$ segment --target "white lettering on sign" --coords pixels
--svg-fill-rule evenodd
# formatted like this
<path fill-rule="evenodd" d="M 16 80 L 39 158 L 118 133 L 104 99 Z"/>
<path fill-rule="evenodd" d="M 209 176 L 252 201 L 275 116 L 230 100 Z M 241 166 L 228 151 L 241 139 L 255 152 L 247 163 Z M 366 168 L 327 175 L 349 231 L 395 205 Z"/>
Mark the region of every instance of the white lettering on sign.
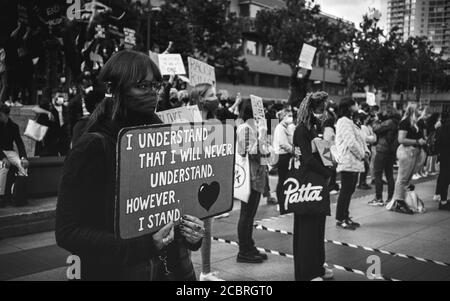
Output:
<path fill-rule="evenodd" d="M 286 195 L 284 205 L 285 210 L 289 209 L 287 205 L 301 202 L 305 202 L 322 201 L 322 196 L 321 198 L 320 194 L 323 189 L 323 186 L 313 186 L 309 182 L 305 187 L 304 183 L 300 188 L 299 182 L 294 178 L 288 178 L 284 183 L 284 185 L 289 184 L 288 189 L 283 193 Z"/>
<path fill-rule="evenodd" d="M 189 75 L 190 86 L 195 86 L 199 84 L 203 84 L 207 83 L 216 86 L 215 68 L 205 63 L 195 59 L 188 57 Z"/>

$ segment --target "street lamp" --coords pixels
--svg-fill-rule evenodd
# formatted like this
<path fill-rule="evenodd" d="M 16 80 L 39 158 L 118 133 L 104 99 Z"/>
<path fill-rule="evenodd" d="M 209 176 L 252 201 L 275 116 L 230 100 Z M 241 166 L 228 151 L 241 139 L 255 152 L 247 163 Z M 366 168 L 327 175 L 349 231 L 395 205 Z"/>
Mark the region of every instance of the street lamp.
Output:
<path fill-rule="evenodd" d="M 151 25 L 150 20 L 151 22 L 151 13 L 154 11 L 161 11 L 161 8 L 159 7 L 152 7 L 151 0 L 148 0 L 147 5 L 147 44 L 147 51 L 150 51 L 150 37 Z"/>

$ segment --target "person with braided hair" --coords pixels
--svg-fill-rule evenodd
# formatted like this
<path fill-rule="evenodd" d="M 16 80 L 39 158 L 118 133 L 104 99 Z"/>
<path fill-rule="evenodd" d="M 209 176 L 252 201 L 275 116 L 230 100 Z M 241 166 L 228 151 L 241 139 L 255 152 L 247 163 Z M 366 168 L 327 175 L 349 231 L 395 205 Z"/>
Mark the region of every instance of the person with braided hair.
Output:
<path fill-rule="evenodd" d="M 326 216 L 330 214 L 330 205 L 329 188 L 324 184 L 322 196 L 322 211 L 315 213 L 302 214 L 294 213 L 294 257 L 295 279 L 298 281 L 320 281 L 333 278 L 333 271 L 324 267 L 325 261 L 325 244 L 324 246 Z M 300 105 L 298 113 L 298 120 L 293 140 L 295 156 L 300 160 L 300 169 L 304 175 L 309 174 L 315 177 L 319 182 L 328 183 L 332 174 L 332 170 L 324 166 L 319 153 L 313 151 L 312 142 L 319 137 L 322 132 L 322 119 L 325 109 L 325 103 L 329 95 L 324 92 L 315 92 L 307 95 Z"/>

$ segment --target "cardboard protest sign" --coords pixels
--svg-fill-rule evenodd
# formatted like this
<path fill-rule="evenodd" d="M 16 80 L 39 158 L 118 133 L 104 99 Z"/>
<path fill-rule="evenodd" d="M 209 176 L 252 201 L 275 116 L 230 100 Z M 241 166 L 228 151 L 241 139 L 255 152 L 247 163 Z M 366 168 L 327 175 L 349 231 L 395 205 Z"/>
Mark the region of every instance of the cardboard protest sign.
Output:
<path fill-rule="evenodd" d="M 263 99 L 260 97 L 252 95 L 250 95 L 253 112 L 253 113 L 255 120 L 261 119 L 265 119 L 265 113 L 263 103 Z"/>
<path fill-rule="evenodd" d="M 375 94 L 370 92 L 366 92 L 366 103 L 370 106 L 375 106 L 376 104 L 376 96 Z"/>
<path fill-rule="evenodd" d="M 202 122 L 202 117 L 197 105 L 189 106 L 181 107 L 169 110 L 161 111 L 156 113 L 161 120 L 166 124 L 179 123 Z"/>
<path fill-rule="evenodd" d="M 312 70 L 312 65 L 316 51 L 316 47 L 314 47 L 305 43 L 304 42 L 302 49 L 299 60 L 299 67 L 310 70 Z"/>
<path fill-rule="evenodd" d="M 115 223 L 116 235 L 123 239 L 129 239 L 154 233 L 171 221 L 177 222 L 185 213 L 202 219 L 218 215 L 231 210 L 233 203 L 234 154 L 235 146 L 235 133 L 232 124 L 225 125 L 219 122 L 204 122 L 199 124 L 188 124 L 143 126 L 123 129 L 119 134 L 117 150 L 117 165 L 116 218 Z"/>
<path fill-rule="evenodd" d="M 214 86 L 216 85 L 215 68 L 205 63 L 195 59 L 188 57 L 189 75 L 190 85 L 193 86 L 206 83 L 210 84 Z"/>
<path fill-rule="evenodd" d="M 159 66 L 162 75 L 185 74 L 186 74 L 185 68 L 180 54 L 159 54 L 158 57 Z"/>
<path fill-rule="evenodd" d="M 328 141 L 321 139 L 313 139 L 312 142 L 313 146 L 312 149 L 317 151 L 319 154 L 324 165 L 324 166 L 331 167 L 334 165 L 334 161 L 333 156 L 331 150 L 331 143 Z"/>
<path fill-rule="evenodd" d="M 136 39 L 135 34 L 136 34 L 135 30 L 128 28 L 123 28 L 124 35 L 124 39 L 125 47 L 128 48 L 133 48 L 135 45 L 136 47 Z"/>

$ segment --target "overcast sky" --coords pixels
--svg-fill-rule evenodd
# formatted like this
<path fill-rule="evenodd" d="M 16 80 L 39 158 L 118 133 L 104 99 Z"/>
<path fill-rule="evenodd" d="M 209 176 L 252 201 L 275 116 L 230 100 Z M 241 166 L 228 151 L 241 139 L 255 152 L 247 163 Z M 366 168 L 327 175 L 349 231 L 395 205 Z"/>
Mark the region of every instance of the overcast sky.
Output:
<path fill-rule="evenodd" d="M 387 0 L 314 0 L 319 4 L 320 4 L 323 11 L 341 18 L 346 19 L 353 22 L 358 26 L 362 20 L 362 16 L 367 13 L 370 7 L 374 7 L 382 12 L 382 19 L 380 24 L 384 29 L 385 25 L 386 11 L 386 6 Z"/>

